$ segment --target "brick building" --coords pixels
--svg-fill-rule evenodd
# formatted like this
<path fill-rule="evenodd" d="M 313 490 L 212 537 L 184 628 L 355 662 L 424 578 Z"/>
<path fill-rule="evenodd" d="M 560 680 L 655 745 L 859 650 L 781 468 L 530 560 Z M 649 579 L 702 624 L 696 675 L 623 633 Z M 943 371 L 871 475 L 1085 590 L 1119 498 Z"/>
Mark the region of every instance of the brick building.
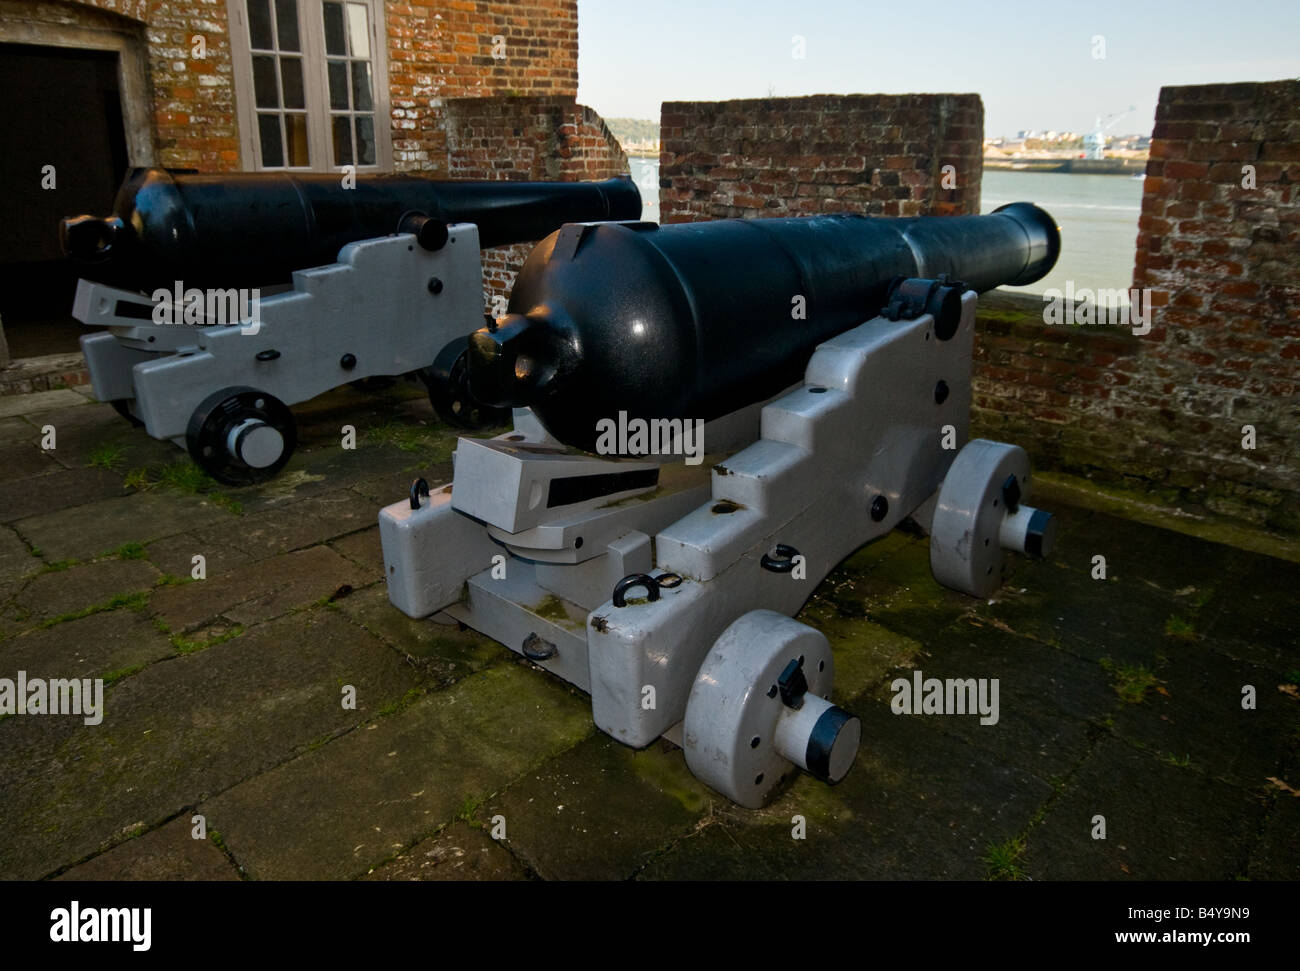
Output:
<path fill-rule="evenodd" d="M 358 171 L 417 171 L 434 177 L 574 180 L 607 177 L 627 171 L 626 157 L 597 114 L 577 104 L 577 1 L 562 0 L 0 0 L 0 80 L 5 81 L 4 129 L 21 135 L 0 166 L 14 195 L 14 227 L 0 247 L 0 288 L 17 295 L 0 298 L 0 319 L 20 322 L 58 316 L 70 281 L 58 258 L 58 218 L 78 212 L 106 212 L 123 174 L 129 166 L 148 165 L 213 172 L 271 169 L 328 171 L 354 164 Z M 508 282 L 524 247 L 484 255 L 489 280 L 498 288 Z"/>

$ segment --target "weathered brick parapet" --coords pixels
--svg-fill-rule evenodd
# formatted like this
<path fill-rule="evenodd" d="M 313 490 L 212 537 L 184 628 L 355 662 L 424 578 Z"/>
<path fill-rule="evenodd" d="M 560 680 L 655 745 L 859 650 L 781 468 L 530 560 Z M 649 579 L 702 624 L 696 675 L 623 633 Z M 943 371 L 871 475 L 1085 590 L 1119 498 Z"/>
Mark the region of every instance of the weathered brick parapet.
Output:
<path fill-rule="evenodd" d="M 385 17 L 389 39 L 388 65 L 393 123 L 394 168 L 398 171 L 437 171 L 446 150 L 441 100 L 462 98 L 575 97 L 577 90 L 577 0 L 414 0 L 408 3 L 386 3 Z"/>
<path fill-rule="evenodd" d="M 1300 189 L 1300 81 L 1259 84 L 1225 84 L 1163 88 L 1158 105 L 1137 247 L 1135 286 L 1149 288 L 1156 294 L 1157 326 L 1144 345 L 1145 380 L 1132 396 L 1116 402 L 1140 443 L 1167 460 L 1171 471 L 1190 470 L 1204 475 L 1204 489 L 1226 509 L 1293 529 L 1300 528 L 1300 441 Z M 1243 425 L 1255 426 L 1257 448 L 1242 449 Z"/>
<path fill-rule="evenodd" d="M 1101 479 L 1158 487 L 1168 499 L 1292 533 L 1300 530 L 1300 193 L 1300 82 L 1162 88 L 1158 106 L 1138 232 L 1134 286 L 1150 290 L 1155 316 L 1150 333 L 1140 337 L 1116 328 L 1041 327 L 1033 320 L 1013 326 L 984 314 L 978 345 L 975 409 L 977 427 L 1028 444 L 1038 461 Z M 1247 426 L 1253 429 L 1255 448 L 1243 448 Z"/>
<path fill-rule="evenodd" d="M 627 157 L 599 114 L 568 96 L 492 98 L 474 97 L 447 99 L 439 103 L 442 154 L 429 159 L 429 169 L 446 178 L 565 181 L 600 180 L 628 173 Z M 507 296 L 518 270 L 533 245 L 521 244 L 483 251 L 485 301 L 490 312 L 495 297 Z"/>
<path fill-rule="evenodd" d="M 661 118 L 661 208 L 663 222 L 845 211 L 897 216 L 978 212 L 982 171 L 983 106 L 977 94 L 937 94 L 933 95 L 834 95 L 711 102 L 665 102 Z"/>

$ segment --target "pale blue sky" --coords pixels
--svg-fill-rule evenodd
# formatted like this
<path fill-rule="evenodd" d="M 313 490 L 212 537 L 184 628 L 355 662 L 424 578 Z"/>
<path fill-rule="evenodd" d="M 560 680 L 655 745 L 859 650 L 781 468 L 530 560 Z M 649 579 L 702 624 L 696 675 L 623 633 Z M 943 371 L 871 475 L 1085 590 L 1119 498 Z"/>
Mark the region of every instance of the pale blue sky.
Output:
<path fill-rule="evenodd" d="M 1300 77 L 1300 0 L 1081 0 L 1071 3 L 995 0 L 882 2 L 878 0 L 747 0 L 579 0 L 579 100 L 608 117 L 658 118 L 664 100 L 722 100 L 734 98 L 832 93 L 978 92 L 984 100 L 986 135 L 1012 134 L 1022 128 L 1086 131 L 1097 116 L 1138 109 L 1111 129 L 1113 134 L 1150 131 L 1159 87 L 1169 84 L 1271 80 Z M 806 37 L 806 59 L 792 58 L 792 36 Z M 1105 60 L 1092 57 L 1094 34 L 1105 36 Z"/>

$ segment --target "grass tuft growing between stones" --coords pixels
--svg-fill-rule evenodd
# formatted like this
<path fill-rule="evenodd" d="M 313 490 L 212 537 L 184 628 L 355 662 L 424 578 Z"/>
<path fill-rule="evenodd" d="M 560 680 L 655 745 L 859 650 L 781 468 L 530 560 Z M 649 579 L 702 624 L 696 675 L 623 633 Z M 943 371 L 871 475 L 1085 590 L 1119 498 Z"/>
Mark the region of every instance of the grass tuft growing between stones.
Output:
<path fill-rule="evenodd" d="M 477 814 L 482 804 L 482 800 L 469 796 L 464 800 L 454 816 L 452 821 L 461 821 L 473 828 L 482 828 L 482 822 L 477 818 Z"/>
<path fill-rule="evenodd" d="M 1026 848 L 1025 840 L 1019 836 L 1000 843 L 990 843 L 987 848 L 983 860 L 988 867 L 988 880 L 1017 881 L 1028 879 L 1020 862 Z"/>
<path fill-rule="evenodd" d="M 111 686 L 143 669 L 145 665 L 141 664 L 137 664 L 129 667 L 114 670 L 103 675 L 103 680 L 106 688 Z"/>
<path fill-rule="evenodd" d="M 426 452 L 437 448 L 442 442 L 440 436 L 427 426 L 401 421 L 390 421 L 368 430 L 368 434 L 377 444 L 393 446 L 403 452 Z"/>
<path fill-rule="evenodd" d="M 125 460 L 125 445 L 105 443 L 94 448 L 91 452 L 86 463 L 88 467 L 97 467 L 112 471 Z"/>
<path fill-rule="evenodd" d="M 139 611 L 146 609 L 149 599 L 149 591 L 137 591 L 135 592 L 118 594 L 100 603 L 91 605 L 78 611 L 71 612 L 47 619 L 40 624 L 40 629 L 46 629 L 68 621 L 77 620 L 99 613 L 124 608 Z"/>
<path fill-rule="evenodd" d="M 1199 637 L 1192 622 L 1180 615 L 1175 614 L 1167 618 L 1164 627 L 1164 636 L 1168 639 L 1180 643 L 1191 643 L 1196 641 Z"/>
<path fill-rule="evenodd" d="M 187 458 L 161 466 L 133 469 L 125 476 L 124 485 L 142 492 L 157 488 L 187 495 L 203 496 L 235 515 L 243 515 L 242 502 L 218 490 L 222 486 Z"/>
<path fill-rule="evenodd" d="M 170 636 L 170 642 L 178 654 L 185 655 L 192 654 L 218 645 L 234 639 L 242 635 L 246 629 L 241 625 L 234 625 L 233 627 L 214 631 L 209 637 L 189 639 L 178 634 Z"/>
<path fill-rule="evenodd" d="M 1151 691 L 1157 690 L 1160 682 L 1154 673 L 1141 664 L 1125 664 L 1106 657 L 1100 660 L 1101 667 L 1113 676 L 1114 681 L 1113 686 L 1116 692 L 1126 703 L 1133 704 L 1141 703 Z"/>
<path fill-rule="evenodd" d="M 127 542 L 118 547 L 112 554 L 123 560 L 137 560 L 144 559 L 146 555 L 145 548 L 143 544 L 136 542 Z"/>
<path fill-rule="evenodd" d="M 386 716 L 399 713 L 407 708 L 425 694 L 420 688 L 411 688 L 400 698 L 382 705 L 377 711 L 377 716 Z"/>

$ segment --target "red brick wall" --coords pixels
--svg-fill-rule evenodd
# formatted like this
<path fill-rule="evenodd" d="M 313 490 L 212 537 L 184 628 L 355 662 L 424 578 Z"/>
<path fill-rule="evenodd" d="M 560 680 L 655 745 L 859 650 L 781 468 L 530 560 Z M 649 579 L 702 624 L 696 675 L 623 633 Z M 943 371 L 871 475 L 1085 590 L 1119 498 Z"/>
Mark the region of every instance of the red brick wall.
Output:
<path fill-rule="evenodd" d="M 65 3 L 29 2 L 5 4 L 2 15 L 34 23 L 81 26 L 93 29 L 115 29 L 129 33 L 143 31 L 154 131 L 159 163 L 165 167 L 194 168 L 210 171 L 226 171 L 239 169 L 239 150 L 225 4 L 186 0 L 177 3 L 160 0 L 69 0 Z M 203 35 L 207 50 L 204 59 L 192 58 L 192 37 Z"/>
<path fill-rule="evenodd" d="M 661 113 L 660 201 L 663 222 L 847 211 L 884 215 L 978 213 L 982 163 L 983 108 L 978 94 L 946 95 L 856 95 L 707 102 L 666 102 Z M 944 187 L 944 165 L 953 165 L 952 188 Z"/>
<path fill-rule="evenodd" d="M 414 0 L 384 3 L 395 170 L 438 172 L 438 160 L 445 155 L 440 99 L 470 96 L 577 95 L 577 0 Z M 105 10 L 145 25 L 159 162 L 162 166 L 230 172 L 241 168 L 226 0 L 70 0 L 68 11 L 80 6 Z M 68 22 L 61 5 L 34 1 L 27 5 L 35 18 Z M 191 57 L 191 38 L 202 34 L 208 55 L 202 60 Z M 504 58 L 493 57 L 493 37 L 505 37 Z"/>
<path fill-rule="evenodd" d="M 577 95 L 577 0 L 425 0 L 421 2 L 385 4 L 389 41 L 388 64 L 393 122 L 394 168 L 399 171 L 436 170 L 445 150 L 440 99 L 461 97 Z M 493 37 L 505 37 L 504 58 L 493 57 Z"/>
<path fill-rule="evenodd" d="M 623 151 L 598 114 L 567 96 L 520 98 L 462 98 L 445 100 L 442 113 L 445 157 L 430 161 L 449 178 L 562 181 L 599 180 L 627 173 L 629 166 Z M 491 249 L 484 252 L 485 306 L 490 313 L 494 295 L 507 295 L 520 265 L 532 247 L 532 243 Z"/>
<path fill-rule="evenodd" d="M 1145 443 L 1173 467 L 1203 474 L 1224 510 L 1300 529 L 1300 440 L 1300 189 L 1300 81 L 1262 84 L 1222 84 L 1161 89 L 1145 186 L 1134 285 L 1153 289 L 1157 304 L 1168 302 L 1143 348 L 1147 366 L 1141 393 L 1123 402 L 1126 420 Z M 1259 447 L 1254 452 L 1241 448 L 1242 424 L 1255 424 Z M 1253 166 L 1254 187 L 1249 186 L 1247 165 Z"/>
<path fill-rule="evenodd" d="M 1149 289 L 1155 310 L 1151 332 L 1141 337 L 1113 327 L 1091 332 L 1075 327 L 1012 325 L 997 315 L 983 321 L 978 343 L 975 419 L 981 431 L 1020 441 L 1051 464 L 1100 479 L 1122 479 L 1163 490 L 1166 499 L 1290 533 L 1300 532 L 1300 192 L 1300 82 L 1162 88 L 1158 106 L 1138 232 L 1134 287 Z M 1257 448 L 1242 448 L 1244 424 L 1255 427 Z M 1244 185 L 1247 164 L 1254 167 L 1254 188 Z"/>

